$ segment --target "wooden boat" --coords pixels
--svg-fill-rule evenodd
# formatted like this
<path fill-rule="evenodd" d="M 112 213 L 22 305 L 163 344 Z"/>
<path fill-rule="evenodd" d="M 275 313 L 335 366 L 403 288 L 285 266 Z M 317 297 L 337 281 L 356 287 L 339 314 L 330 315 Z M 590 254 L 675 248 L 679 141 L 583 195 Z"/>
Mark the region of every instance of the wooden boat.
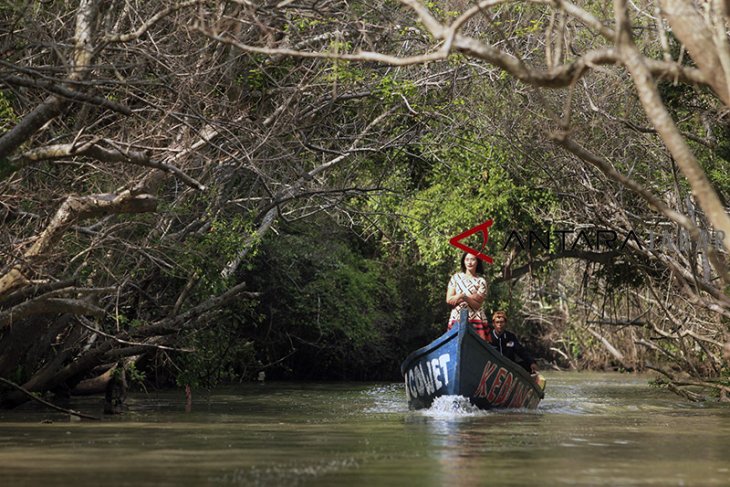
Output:
<path fill-rule="evenodd" d="M 544 395 L 544 379 L 541 387 L 523 367 L 501 355 L 497 350 L 481 338 L 468 323 L 468 312 L 462 311 L 459 322 L 443 335 L 428 345 L 417 350 L 409 355 L 400 367 L 405 380 L 406 392 L 410 409 L 429 408 L 436 397 L 448 395 L 463 396 L 468 398 L 472 404 L 482 409 L 497 408 L 536 408 Z"/>

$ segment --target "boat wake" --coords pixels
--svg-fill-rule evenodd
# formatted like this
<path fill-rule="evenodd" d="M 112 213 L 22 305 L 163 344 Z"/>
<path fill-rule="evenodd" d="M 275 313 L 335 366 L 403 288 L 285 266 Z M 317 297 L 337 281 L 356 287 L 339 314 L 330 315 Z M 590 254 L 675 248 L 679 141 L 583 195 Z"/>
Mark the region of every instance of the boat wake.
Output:
<path fill-rule="evenodd" d="M 440 418 L 449 417 L 474 416 L 482 416 L 490 414 L 488 411 L 480 409 L 472 404 L 468 398 L 460 395 L 446 395 L 435 398 L 432 404 L 429 408 L 420 411 L 420 413 L 427 416 Z"/>

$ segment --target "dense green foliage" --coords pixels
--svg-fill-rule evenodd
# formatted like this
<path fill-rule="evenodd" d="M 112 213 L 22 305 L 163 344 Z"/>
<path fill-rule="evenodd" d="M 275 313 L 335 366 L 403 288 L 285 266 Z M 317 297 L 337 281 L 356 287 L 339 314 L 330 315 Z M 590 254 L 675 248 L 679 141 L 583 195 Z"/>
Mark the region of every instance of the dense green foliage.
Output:
<path fill-rule="evenodd" d="M 366 257 L 367 251 L 343 231 L 321 218 L 318 225 L 298 225 L 282 229 L 284 233 L 267 241 L 256 269 L 254 285 L 263 292 L 260 308 L 265 317 L 255 332 L 256 340 L 269 361 L 274 362 L 280 357 L 296 352 L 285 364 L 289 375 L 304 377 L 375 378 L 387 372 L 392 374 L 393 360 L 399 353 L 394 339 L 403 320 L 402 300 L 396 276 L 379 259 Z"/>

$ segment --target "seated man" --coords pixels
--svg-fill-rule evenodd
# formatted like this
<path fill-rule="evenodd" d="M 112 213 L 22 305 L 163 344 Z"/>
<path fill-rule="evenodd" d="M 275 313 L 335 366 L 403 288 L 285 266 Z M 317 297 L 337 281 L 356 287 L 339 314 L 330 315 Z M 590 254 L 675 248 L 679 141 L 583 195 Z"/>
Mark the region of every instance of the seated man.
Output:
<path fill-rule="evenodd" d="M 515 335 L 505 329 L 506 323 L 506 313 L 503 311 L 498 311 L 493 314 L 493 328 L 488 341 L 504 356 L 513 361 L 516 361 L 516 355 L 522 359 L 521 364 L 524 368 L 532 373 L 538 373 L 538 368 L 536 363 L 525 347 L 524 348 Z"/>

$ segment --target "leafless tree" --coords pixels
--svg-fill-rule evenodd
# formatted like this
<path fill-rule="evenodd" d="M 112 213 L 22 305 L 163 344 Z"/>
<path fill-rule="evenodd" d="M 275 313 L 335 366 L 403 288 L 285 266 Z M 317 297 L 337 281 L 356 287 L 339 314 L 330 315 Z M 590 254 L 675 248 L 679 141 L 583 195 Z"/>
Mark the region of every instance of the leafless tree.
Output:
<path fill-rule="evenodd" d="M 408 126 L 395 137 L 388 130 L 409 117 L 407 101 L 380 103 L 368 83 L 348 83 L 340 92 L 327 81 L 338 77 L 337 65 L 327 61 L 275 59 L 251 56 L 197 33 L 202 20 L 232 29 L 240 39 L 253 43 L 274 43 L 289 21 L 283 10 L 258 8 L 247 2 L 217 2 L 196 0 L 158 4 L 128 0 L 83 0 L 77 5 L 55 5 L 40 10 L 26 4 L 4 10 L 2 24 L 15 27 L 0 34 L 5 59 L 0 65 L 1 97 L 10 119 L 0 135 L 2 256 L 0 271 L 0 375 L 18 380 L 25 390 L 63 392 L 78 386 L 86 391 L 102 388 L 119 360 L 162 350 L 175 350 L 185 333 L 205 325 L 232 300 L 256 299 L 257 293 L 247 287 L 241 265 L 266 233 L 280 223 L 327 211 L 335 218 L 350 197 L 381 189 L 377 177 L 358 178 L 356 171 L 367 155 L 396 148 L 410 138 Z M 28 399 L 16 390 L 2 393 L 2 403 L 8 407 Z"/>

